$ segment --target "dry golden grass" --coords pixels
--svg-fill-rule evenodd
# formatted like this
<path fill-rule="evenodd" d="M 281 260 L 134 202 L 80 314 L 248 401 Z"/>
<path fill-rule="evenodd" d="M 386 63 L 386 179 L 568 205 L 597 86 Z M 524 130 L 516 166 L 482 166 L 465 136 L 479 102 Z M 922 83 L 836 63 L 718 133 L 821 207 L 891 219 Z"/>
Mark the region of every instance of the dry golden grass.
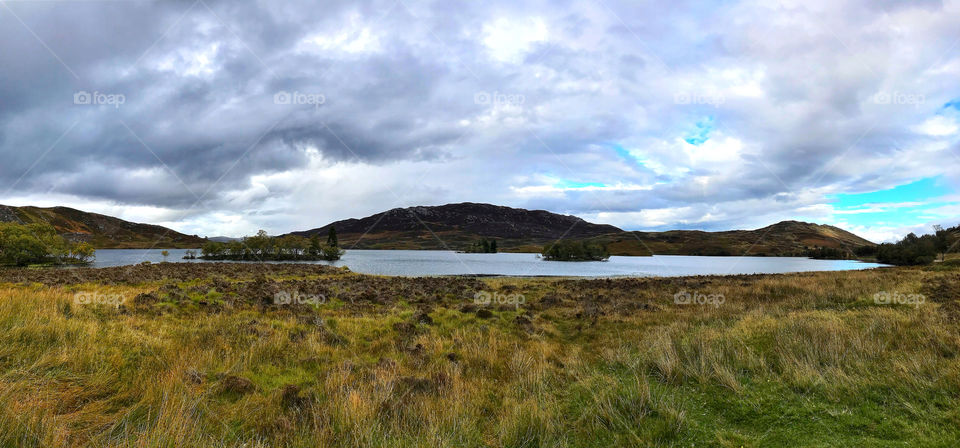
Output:
<path fill-rule="evenodd" d="M 493 278 L 482 281 L 488 291 L 522 294 L 527 301 L 520 308 L 494 307 L 488 320 L 460 308 L 473 302 L 457 295 L 421 304 L 399 294 L 376 306 L 337 300 L 306 310 L 236 304 L 215 309 L 168 303 L 142 308 L 129 303 L 138 294 L 157 290 L 164 282 L 48 286 L 6 282 L 0 289 L 0 446 L 632 446 L 689 445 L 731 446 L 954 445 L 960 441 L 960 341 L 955 286 L 959 271 L 939 267 L 786 275 L 595 281 Z M 125 307 L 78 305 L 73 298 L 78 290 L 128 297 Z M 922 293 L 930 299 L 917 306 L 876 304 L 874 293 Z M 676 305 L 673 295 L 681 291 L 724 295 L 721 305 Z M 317 275 L 320 283 L 356 274 Z M 427 312 L 432 322 L 417 321 L 419 312 Z"/>

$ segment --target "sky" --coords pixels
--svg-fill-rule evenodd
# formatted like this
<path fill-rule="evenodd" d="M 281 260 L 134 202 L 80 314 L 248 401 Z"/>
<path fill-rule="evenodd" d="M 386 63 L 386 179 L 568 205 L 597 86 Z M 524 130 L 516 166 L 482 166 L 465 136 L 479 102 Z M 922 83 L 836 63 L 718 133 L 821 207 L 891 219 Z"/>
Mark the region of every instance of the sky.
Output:
<path fill-rule="evenodd" d="M 264 229 L 273 234 L 318 227 L 334 220 L 370 215 L 390 208 L 471 201 L 554 211 L 631 230 L 702 229 L 756 229 L 787 218 L 836 225 L 878 242 L 960 223 L 960 1 L 830 0 L 778 1 L 550 1 L 418 2 L 411 0 L 359 1 L 277 1 L 0 0 L 0 204 L 68 207 L 166 226 L 188 234 L 240 236 Z"/>

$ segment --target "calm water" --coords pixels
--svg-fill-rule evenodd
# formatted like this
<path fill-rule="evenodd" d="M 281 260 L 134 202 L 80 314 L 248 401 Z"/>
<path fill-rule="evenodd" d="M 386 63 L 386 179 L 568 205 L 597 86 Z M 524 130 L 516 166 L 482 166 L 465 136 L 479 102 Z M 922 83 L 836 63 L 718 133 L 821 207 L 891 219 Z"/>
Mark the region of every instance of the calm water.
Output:
<path fill-rule="evenodd" d="M 462 254 L 445 251 L 367 250 L 348 250 L 339 262 L 308 262 L 337 266 L 346 266 L 355 272 L 373 274 L 415 276 L 472 274 L 522 276 L 677 276 L 719 274 L 783 273 L 790 272 L 853 270 L 876 268 L 884 265 L 846 260 L 818 260 L 796 257 L 716 257 L 694 256 L 614 257 L 604 262 L 562 262 L 544 261 L 535 254 L 500 253 L 496 254 Z M 95 267 L 123 266 L 148 261 L 156 263 L 164 260 L 160 249 L 147 250 L 129 249 L 96 251 Z M 191 260 L 182 260 L 185 250 L 169 249 L 168 262 L 186 262 Z M 192 262 L 207 262 L 200 259 Z"/>

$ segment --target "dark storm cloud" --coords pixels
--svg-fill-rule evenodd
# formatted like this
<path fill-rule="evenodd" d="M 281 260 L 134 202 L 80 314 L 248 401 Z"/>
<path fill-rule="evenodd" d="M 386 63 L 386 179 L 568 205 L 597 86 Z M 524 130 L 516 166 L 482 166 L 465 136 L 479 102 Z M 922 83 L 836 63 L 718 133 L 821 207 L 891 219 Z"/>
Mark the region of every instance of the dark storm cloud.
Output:
<path fill-rule="evenodd" d="M 25 189 L 37 189 L 40 175 L 60 173 L 64 178 L 87 167 L 134 170 L 159 167 L 197 191 L 203 191 L 226 173 L 228 177 L 215 188 L 226 189 L 245 183 L 246 175 L 287 169 L 304 164 L 302 145 L 314 144 L 330 158 L 384 160 L 408 157 L 437 157 L 437 146 L 456 139 L 459 134 L 443 129 L 428 129 L 399 113 L 409 98 L 421 98 L 427 109 L 436 76 L 444 72 L 410 55 L 348 61 L 298 53 L 294 48 L 308 33 L 343 24 L 337 5 L 327 4 L 321 9 L 290 5 L 274 8 L 228 2 L 121 2 L 107 6 L 96 2 L 44 4 L 10 3 L 0 31 L 6 70 L 0 73 L 0 127 L 3 131 L 5 162 L 0 174 L 3 183 L 11 183 L 30 168 L 31 175 L 16 186 Z M 176 195 L 142 194 L 80 182 L 60 182 L 61 192 L 141 204 L 183 206 L 185 199 Z M 319 107 L 275 104 L 273 96 L 282 91 L 321 95 L 326 101 Z M 122 96 L 123 104 L 94 105 L 74 104 L 74 93 Z M 357 5 L 357 10 L 371 12 L 371 5 Z"/>

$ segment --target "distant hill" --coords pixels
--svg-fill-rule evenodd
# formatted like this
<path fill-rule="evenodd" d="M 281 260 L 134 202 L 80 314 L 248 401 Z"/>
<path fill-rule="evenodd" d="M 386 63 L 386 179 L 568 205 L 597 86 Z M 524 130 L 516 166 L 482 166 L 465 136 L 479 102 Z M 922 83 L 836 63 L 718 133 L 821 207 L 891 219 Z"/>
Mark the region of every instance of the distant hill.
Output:
<path fill-rule="evenodd" d="M 209 242 L 210 241 L 223 243 L 227 243 L 241 240 L 242 238 L 231 237 L 221 236 L 218 236 L 214 237 L 208 237 Z"/>
<path fill-rule="evenodd" d="M 784 221 L 756 230 L 739 230 L 712 232 L 689 230 L 677 230 L 661 232 L 626 232 L 613 238 L 603 238 L 612 254 L 644 255 L 652 252 L 659 255 L 735 255 L 800 256 L 808 249 L 819 247 L 842 249 L 851 251 L 859 246 L 875 246 L 876 244 L 847 231 L 834 226 L 794 221 Z"/>
<path fill-rule="evenodd" d="M 186 235 L 161 226 L 135 223 L 104 215 L 86 212 L 66 207 L 41 208 L 28 206 L 20 207 L 0 205 L 0 222 L 16 222 L 26 224 L 40 222 L 50 223 L 61 235 L 72 241 L 87 241 L 96 248 L 199 248 L 205 240 L 197 236 Z"/>
<path fill-rule="evenodd" d="M 823 247 L 849 249 L 874 243 L 837 227 L 794 221 L 784 221 L 761 229 L 714 232 L 680 230 L 661 232 L 629 232 L 610 225 L 590 223 L 578 217 L 558 214 L 542 210 L 529 210 L 477 203 L 460 203 L 441 206 L 398 208 L 359 219 L 342 220 L 318 228 L 292 233 L 307 237 L 317 234 L 324 238 L 331 226 L 335 227 L 342 247 L 364 249 L 438 249 L 460 250 L 481 238 L 495 238 L 501 250 L 509 252 L 539 252 L 543 245 L 562 239 L 584 239 L 605 244 L 613 255 L 727 255 L 801 255 L 809 248 Z"/>
<path fill-rule="evenodd" d="M 425 206 L 393 209 L 360 219 L 350 219 L 339 221 L 318 228 L 292 233 L 307 237 L 318 234 L 325 238 L 330 226 L 335 227 L 342 247 L 370 249 L 441 249 L 460 250 L 480 238 L 495 238 L 501 249 L 520 251 L 538 251 L 544 244 L 562 238 L 582 239 L 621 233 L 622 229 L 609 225 L 594 224 L 574 216 L 562 215 L 542 210 L 530 210 L 477 203 L 460 203 L 438 206 Z"/>

